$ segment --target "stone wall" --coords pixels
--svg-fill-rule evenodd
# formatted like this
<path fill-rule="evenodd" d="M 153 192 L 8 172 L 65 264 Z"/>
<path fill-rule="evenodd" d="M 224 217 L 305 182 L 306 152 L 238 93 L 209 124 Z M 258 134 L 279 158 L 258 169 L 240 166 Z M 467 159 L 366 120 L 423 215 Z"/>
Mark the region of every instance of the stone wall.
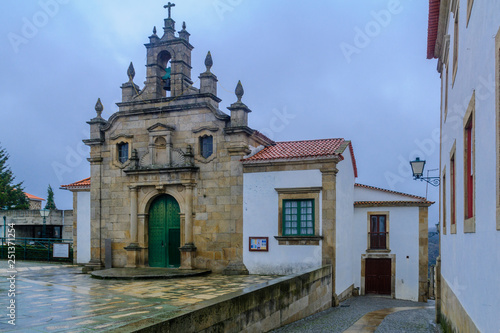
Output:
<path fill-rule="evenodd" d="M 4 211 L 0 214 L 1 217 L 6 216 L 6 223 L 13 223 L 18 226 L 38 226 L 43 225 L 43 217 L 41 217 L 39 210 L 10 210 Z M 46 220 L 46 225 L 63 226 L 62 231 L 62 239 L 72 239 L 73 210 L 52 210 Z M 32 237 L 17 233 L 16 237 Z"/>
<path fill-rule="evenodd" d="M 137 229 L 138 257 L 135 261 L 136 266 L 148 266 L 148 221 L 150 204 L 158 195 L 166 194 L 174 197 L 179 204 L 181 213 L 181 246 L 188 242 L 186 238 L 186 225 L 191 225 L 193 242 L 197 249 L 193 259 L 194 267 L 220 272 L 231 262 L 242 260 L 242 216 L 243 168 L 239 159 L 249 153 L 248 146 L 259 146 L 259 141 L 244 131 L 229 132 L 225 121 L 218 119 L 209 108 L 201 108 L 191 105 L 175 106 L 180 101 L 172 101 L 166 105 L 176 111 L 169 112 L 149 111 L 136 116 L 129 116 L 144 105 L 121 106 L 122 111 L 111 117 L 102 145 L 92 147 L 91 158 L 92 183 L 91 188 L 92 259 L 103 262 L 103 243 L 99 244 L 99 239 L 109 238 L 113 240 L 113 267 L 123 267 L 127 265 L 127 253 L 125 249 L 132 241 L 130 212 L 132 212 L 131 189 L 136 191 L 138 225 Z M 191 146 L 194 154 L 194 167 L 181 166 L 177 167 L 150 164 L 152 152 L 151 138 L 154 125 L 173 128 L 167 138 L 171 141 L 170 154 L 167 150 L 157 151 L 155 156 L 162 156 L 173 165 L 183 160 L 182 154 Z M 140 160 L 138 169 L 130 171 L 131 159 L 122 165 L 117 161 L 116 146 L 120 142 L 128 142 L 130 149 L 135 149 Z M 208 159 L 201 156 L 200 138 L 206 135 L 213 136 L 213 153 Z M 191 209 L 192 216 L 189 224 L 186 212 Z M 187 196 L 186 186 L 192 187 L 192 194 Z M 192 209 L 188 208 L 187 201 L 191 201 Z"/>
<path fill-rule="evenodd" d="M 256 286 L 251 290 L 224 295 L 211 301 L 189 307 L 183 309 L 183 313 L 173 318 L 163 322 L 151 325 L 151 318 L 133 324 L 134 332 L 265 332 L 304 318 L 318 312 L 326 310 L 332 306 L 332 266 L 324 266 L 324 267 L 270 281 L 262 285 Z M 127 327 L 121 327 L 119 331 L 127 330 Z"/>
<path fill-rule="evenodd" d="M 441 312 L 442 318 L 439 320 L 445 321 L 445 325 L 450 326 L 449 328 L 453 329 L 454 332 L 480 332 L 465 309 L 463 307 L 459 300 L 451 288 L 450 288 L 445 279 L 441 278 Z"/>

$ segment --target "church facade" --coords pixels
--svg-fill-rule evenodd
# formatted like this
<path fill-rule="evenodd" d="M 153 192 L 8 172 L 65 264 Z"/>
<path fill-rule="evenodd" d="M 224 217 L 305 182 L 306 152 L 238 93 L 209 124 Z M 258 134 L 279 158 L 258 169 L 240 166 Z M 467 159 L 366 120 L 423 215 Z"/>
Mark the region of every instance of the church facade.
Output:
<path fill-rule="evenodd" d="M 97 116 L 90 120 L 91 136 L 85 143 L 90 146 L 91 180 L 91 259 L 98 265 L 102 260 L 104 239 L 113 239 L 113 266 L 120 267 L 155 266 L 188 268 L 201 267 L 219 271 L 233 267 L 237 271 L 246 271 L 241 264 L 242 252 L 242 202 L 243 168 L 240 160 L 250 152 L 249 148 L 274 144 L 271 140 L 248 126 L 248 114 L 252 111 L 241 101 L 244 91 L 240 82 L 236 89 L 237 101 L 230 106 L 230 116 L 218 109 L 220 100 L 217 96 L 217 77 L 210 71 L 212 60 L 209 52 L 206 58 L 206 72 L 200 74 L 200 89 L 193 88 L 191 77 L 191 46 L 186 26 L 176 35 L 174 20 L 170 17 L 165 20 L 164 32 L 161 38 L 154 31 L 147 45 L 147 78 L 142 91 L 133 81 L 135 73 L 132 63 L 128 71 L 129 81 L 122 85 L 122 102 L 118 103 L 119 111 L 106 120 L 101 117 L 102 105 L 99 100 L 96 106 Z M 167 68 L 171 74 L 167 78 Z"/>
<path fill-rule="evenodd" d="M 90 253 L 90 267 L 101 268 L 105 258 L 105 239 L 111 239 L 112 267 L 167 267 L 183 269 L 207 269 L 224 274 L 288 274 L 324 265 L 333 265 L 334 297 L 338 300 L 350 296 L 357 288 L 361 294 L 374 292 L 412 300 L 426 300 L 427 262 L 427 207 L 433 203 L 423 198 L 356 184 L 357 170 L 353 147 L 349 140 L 337 139 L 275 142 L 248 126 L 249 108 L 242 102 L 243 86 L 239 81 L 235 89 L 236 99 L 226 114 L 219 109 L 220 100 L 217 96 L 217 78 L 211 71 L 212 59 L 209 51 L 205 61 L 206 71 L 199 75 L 200 88 L 194 88 L 191 73 L 191 46 L 186 25 L 176 34 L 174 21 L 168 13 L 161 38 L 155 28 L 147 45 L 147 78 L 142 90 L 134 82 L 135 72 L 132 63 L 128 70 L 129 81 L 122 85 L 122 101 L 117 104 L 120 109 L 106 120 L 101 116 L 103 108 L 99 99 L 96 105 L 96 116 L 90 120 L 90 138 L 84 141 L 90 148 L 91 179 L 86 190 L 90 194 L 88 219 L 79 202 L 78 221 L 83 221 L 90 231 L 90 239 L 77 240 L 79 253 Z"/>

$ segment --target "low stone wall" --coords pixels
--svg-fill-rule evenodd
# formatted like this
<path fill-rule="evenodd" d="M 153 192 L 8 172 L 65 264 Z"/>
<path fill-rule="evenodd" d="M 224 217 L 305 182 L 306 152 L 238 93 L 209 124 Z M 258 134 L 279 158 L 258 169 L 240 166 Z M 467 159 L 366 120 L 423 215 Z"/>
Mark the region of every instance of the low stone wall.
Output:
<path fill-rule="evenodd" d="M 41 217 L 39 210 L 7 210 L 1 212 L 0 216 L 6 216 L 7 223 L 14 223 L 17 225 L 43 225 L 43 217 Z M 49 215 L 46 219 L 46 225 L 66 225 L 71 226 L 73 219 L 73 210 L 51 210 Z"/>
<path fill-rule="evenodd" d="M 354 286 L 354 284 L 348 287 L 348 288 L 338 295 L 338 301 L 339 303 L 344 301 L 353 296 Z"/>
<path fill-rule="evenodd" d="M 43 226 L 43 217 L 41 217 L 39 210 L 7 210 L 1 212 L 0 219 L 5 215 L 7 223 L 14 223 L 16 226 L 24 228 L 18 228 L 18 232 L 16 233 L 16 237 L 32 237 L 31 232 L 26 233 L 27 228 L 31 228 L 35 226 Z M 46 225 L 51 226 L 62 226 L 62 239 L 72 239 L 73 237 L 72 233 L 73 217 L 73 210 L 51 210 L 49 215 L 46 219 Z M 0 221 L 0 229 L 3 228 L 3 221 Z M 25 229 L 23 233 L 23 229 Z"/>
<path fill-rule="evenodd" d="M 163 322 L 145 327 L 152 318 L 143 322 L 135 322 L 133 330 L 138 332 L 265 332 L 293 322 L 332 307 L 332 266 L 325 266 L 320 268 L 293 275 L 280 278 L 261 284 L 240 292 L 228 294 L 207 302 L 182 309 L 183 313 Z M 128 331 L 129 327 L 121 327 L 120 332 Z"/>
<path fill-rule="evenodd" d="M 444 319 L 444 325 L 447 326 L 450 331 L 457 332 L 480 332 L 470 317 L 467 313 L 458 299 L 452 290 L 449 286 L 444 278 L 441 278 L 441 316 L 440 320 L 443 321 Z"/>

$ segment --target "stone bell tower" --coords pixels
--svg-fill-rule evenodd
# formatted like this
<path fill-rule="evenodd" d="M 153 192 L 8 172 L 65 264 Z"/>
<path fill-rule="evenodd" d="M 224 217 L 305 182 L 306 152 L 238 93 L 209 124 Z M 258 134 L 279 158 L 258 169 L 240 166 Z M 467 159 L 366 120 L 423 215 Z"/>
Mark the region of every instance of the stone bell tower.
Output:
<path fill-rule="evenodd" d="M 176 5 L 169 3 L 163 7 L 168 8 L 168 17 L 164 21 L 164 32 L 161 38 L 157 35 L 156 26 L 153 30 L 153 34 L 149 38 L 151 43 L 145 44 L 147 51 L 147 76 L 144 90 L 142 93 L 142 99 L 154 99 L 166 97 L 166 91 L 164 90 L 166 69 L 170 65 L 171 69 L 170 80 L 171 98 L 182 95 L 189 90 L 193 83 L 191 79 L 191 52 L 193 47 L 189 42 L 189 33 L 184 22 L 181 30 L 176 37 L 175 22 L 171 17 L 171 8 Z"/>

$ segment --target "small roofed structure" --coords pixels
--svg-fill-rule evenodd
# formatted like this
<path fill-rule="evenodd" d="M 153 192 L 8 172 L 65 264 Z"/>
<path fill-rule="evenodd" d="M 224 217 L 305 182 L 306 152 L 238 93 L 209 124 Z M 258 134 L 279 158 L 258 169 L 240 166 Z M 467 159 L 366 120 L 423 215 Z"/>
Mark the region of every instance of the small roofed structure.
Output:
<path fill-rule="evenodd" d="M 42 209 L 42 201 L 45 201 L 45 199 L 41 198 L 31 194 L 24 192 L 29 201 L 30 207 L 29 205 L 29 210 L 38 210 Z"/>

